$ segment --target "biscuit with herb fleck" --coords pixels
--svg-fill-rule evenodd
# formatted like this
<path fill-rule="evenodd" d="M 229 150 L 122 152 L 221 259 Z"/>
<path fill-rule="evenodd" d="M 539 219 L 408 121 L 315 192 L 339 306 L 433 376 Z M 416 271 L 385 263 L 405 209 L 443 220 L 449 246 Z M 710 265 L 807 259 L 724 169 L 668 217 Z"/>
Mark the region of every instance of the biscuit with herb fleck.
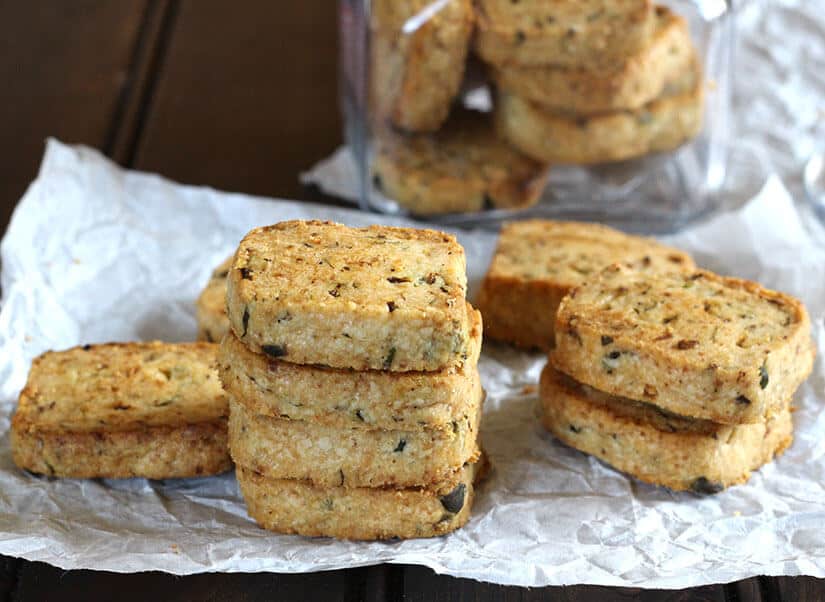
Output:
<path fill-rule="evenodd" d="M 633 271 L 615 264 L 570 292 L 561 302 L 555 323 L 556 347 L 549 357 L 554 367 L 577 380 L 609 394 L 651 403 L 673 413 L 727 424 L 758 423 L 785 409 L 788 401 L 812 369 L 814 354 L 809 316 L 803 304 L 791 296 L 763 288 L 756 283 L 700 271 L 665 274 Z"/>
<path fill-rule="evenodd" d="M 547 179 L 548 169 L 546 165 L 532 160 L 513 148 L 497 134 L 489 115 L 474 111 L 455 111 L 445 126 L 435 134 L 419 135 L 406 135 L 386 130 L 377 137 L 377 151 L 373 163 L 373 182 L 383 193 L 413 213 L 421 215 L 479 211 L 486 208 L 522 208 L 535 204 L 539 199 Z"/>
<path fill-rule="evenodd" d="M 477 438 L 483 394 L 479 383 L 474 394 L 475 406 L 473 415 L 462 417 L 452 422 L 450 428 L 440 429 L 389 430 L 352 427 L 343 429 L 308 421 L 282 419 L 253 413 L 240 403 L 230 399 L 229 444 L 233 461 L 269 477 L 308 480 L 319 486 L 332 487 L 400 487 L 431 486 L 434 482 L 450 486 L 452 477 L 463 464 L 474 461 L 478 456 Z"/>
<path fill-rule="evenodd" d="M 617 64 L 644 47 L 654 28 L 653 5 L 650 0 L 534 0 L 519 2 L 511 0 L 477 0 L 477 31 L 474 48 L 482 58 L 494 65 L 505 68 L 511 65 L 546 65 L 600 67 Z"/>
<path fill-rule="evenodd" d="M 466 465 L 458 471 L 449 490 L 426 488 L 356 488 L 320 487 L 309 482 L 291 479 L 272 479 L 239 464 L 236 469 L 237 478 L 250 516 L 263 528 L 278 532 L 317 537 L 332 537 L 358 540 L 405 539 L 440 536 L 462 527 L 469 519 L 474 499 L 476 485 L 487 467 L 483 456 L 478 462 Z"/>
<path fill-rule="evenodd" d="M 291 221 L 252 230 L 241 242 L 228 277 L 227 301 L 230 324 L 235 335 L 251 349 L 288 362 L 361 370 L 432 371 L 463 364 L 469 355 L 470 325 L 466 304 L 466 261 L 463 249 L 452 235 L 436 231 L 378 226 L 351 228 L 330 222 L 312 221 Z"/>
<path fill-rule="evenodd" d="M 173 344 L 153 342 L 89 345 L 58 352 L 48 352 L 35 359 L 12 420 L 11 439 L 13 459 L 20 468 L 50 476 L 81 478 L 118 478 L 141 477 L 157 479 L 218 474 L 231 468 L 227 442 L 227 401 L 215 368 L 217 345 L 205 343 L 187 343 Z"/>
<path fill-rule="evenodd" d="M 580 383 L 558 372 L 548 364 L 541 375 L 540 394 L 543 411 L 542 421 L 545 428 L 565 444 L 596 457 L 617 469 L 645 482 L 678 490 L 689 490 L 698 493 L 716 493 L 729 486 L 746 482 L 752 471 L 769 462 L 784 451 L 792 442 L 792 416 L 787 404 L 771 416 L 753 424 L 725 425 L 705 420 L 690 419 L 672 414 L 650 404 L 611 396 Z"/>
<path fill-rule="evenodd" d="M 229 257 L 213 271 L 209 281 L 199 296 L 196 303 L 198 331 L 198 340 L 219 343 L 230 329 L 226 312 L 226 280 L 233 258 Z"/>
<path fill-rule="evenodd" d="M 474 413 L 479 402 L 475 393 L 480 385 L 477 364 L 481 346 L 481 314 L 476 310 L 468 308 L 471 323 L 469 352 L 467 360 L 461 368 L 452 367 L 436 372 L 413 372 L 359 371 L 309 366 L 284 362 L 250 350 L 231 333 L 223 340 L 219 354 L 219 372 L 226 391 L 236 400 L 254 413 L 297 420 L 308 420 L 344 429 L 355 427 L 386 429 L 452 428 L 452 422 Z"/>
<path fill-rule="evenodd" d="M 511 65 L 493 69 L 493 77 L 500 88 L 551 111 L 574 113 L 578 115 L 591 115 L 629 109 L 637 109 L 659 97 L 673 93 L 681 75 L 693 68 L 695 56 L 686 21 L 665 7 L 656 7 L 656 30 L 642 48 L 630 55 L 618 65 L 605 69 L 591 69 L 583 67 L 527 66 Z"/>
<path fill-rule="evenodd" d="M 647 154 L 674 150 L 697 135 L 701 129 L 703 116 L 704 85 L 697 69 L 688 72 L 667 90 L 667 94 L 635 110 L 625 110 L 590 116 L 575 116 L 568 113 L 551 112 L 531 101 L 502 90 L 495 111 L 498 130 L 510 143 L 527 155 L 539 161 L 566 164 L 594 164 L 620 161 L 639 157 Z"/>
<path fill-rule="evenodd" d="M 374 114 L 404 130 L 418 132 L 431 132 L 437 130 L 447 118 L 451 104 L 458 93 L 463 74 L 472 31 L 474 14 L 471 0 L 448 0 L 435 3 L 430 0 L 376 0 L 372 2 L 370 49 L 371 57 L 371 92 Z"/>
<path fill-rule="evenodd" d="M 534 348 L 547 350 L 553 347 L 556 312 L 562 299 L 569 291 L 614 262 L 631 262 L 637 269 L 655 271 L 670 271 L 695 267 L 690 255 L 647 238 L 629 235 L 599 224 L 535 219 L 509 223 L 503 226 L 492 262 L 482 283 L 476 302 L 484 318 L 486 337 L 529 349 Z"/>

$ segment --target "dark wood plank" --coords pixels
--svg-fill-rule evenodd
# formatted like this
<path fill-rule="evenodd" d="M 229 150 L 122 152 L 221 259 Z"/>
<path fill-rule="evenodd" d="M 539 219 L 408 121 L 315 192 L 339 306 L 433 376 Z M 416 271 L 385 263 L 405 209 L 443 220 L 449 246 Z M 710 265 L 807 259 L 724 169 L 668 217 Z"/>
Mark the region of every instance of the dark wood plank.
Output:
<path fill-rule="evenodd" d="M 128 74 L 133 52 L 147 5 L 147 1 L 115 2 L 104 0 L 73 0 L 69 2 L 2 2 L 0 8 L 0 81 L 4 82 L 0 112 L 0 224 L 6 224 L 14 205 L 36 173 L 46 137 L 51 135 L 68 142 L 80 142 L 100 147 L 106 143 Z"/>
<path fill-rule="evenodd" d="M 768 597 L 767 600 L 780 600 L 783 602 L 822 602 L 825 598 L 825 579 L 819 579 L 811 577 L 780 577 L 771 579 L 775 587 L 774 591 L 779 597 Z"/>
<path fill-rule="evenodd" d="M 404 567 L 403 583 L 401 595 L 405 601 L 432 601 L 437 602 L 475 600 L 513 602 L 561 601 L 572 602 L 626 602 L 631 600 L 643 602 L 727 602 L 725 587 L 720 584 L 681 591 L 587 586 L 552 587 L 542 588 L 525 588 L 509 587 L 438 575 L 426 567 Z"/>
<path fill-rule="evenodd" d="M 726 585 L 726 590 L 728 602 L 768 602 L 772 599 L 765 597 L 763 582 L 770 582 L 772 579 L 755 577 Z"/>
<path fill-rule="evenodd" d="M 80 570 L 68 572 L 42 563 L 26 563 L 20 571 L 13 600 L 49 601 L 68 602 L 76 600 L 110 602 L 143 602 L 155 600 L 188 602 L 193 600 L 204 601 L 301 600 L 307 602 L 318 600 L 333 602 L 348 602 L 364 598 L 357 582 L 350 579 L 349 571 L 336 571 L 306 574 L 282 575 L 265 573 L 251 574 L 222 574 L 210 573 L 180 577 L 157 572 L 126 574 Z"/>
<path fill-rule="evenodd" d="M 133 164 L 140 169 L 157 171 L 181 181 L 252 193 L 298 198 L 304 193 L 298 181 L 298 173 L 332 151 L 341 140 L 341 127 L 337 101 L 336 3 L 329 0 L 305 0 L 301 2 L 272 2 L 268 0 L 245 0 L 228 5 L 220 0 L 182 0 L 178 8 L 171 39 L 163 61 Z"/>

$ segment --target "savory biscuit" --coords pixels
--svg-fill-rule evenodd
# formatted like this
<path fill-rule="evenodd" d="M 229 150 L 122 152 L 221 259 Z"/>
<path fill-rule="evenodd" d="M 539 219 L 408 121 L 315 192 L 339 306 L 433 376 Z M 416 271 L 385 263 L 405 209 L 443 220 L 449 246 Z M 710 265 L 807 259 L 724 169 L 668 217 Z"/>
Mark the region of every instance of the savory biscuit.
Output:
<path fill-rule="evenodd" d="M 697 135 L 702 127 L 704 90 L 703 80 L 695 70 L 684 75 L 667 90 L 667 94 L 635 110 L 627 110 L 590 116 L 576 116 L 566 113 L 553 113 L 528 100 L 501 90 L 495 112 L 498 130 L 511 144 L 536 160 L 564 164 L 594 164 L 632 159 L 646 154 L 673 150 Z"/>
<path fill-rule="evenodd" d="M 210 342 L 220 342 L 230 329 L 226 313 L 226 280 L 233 258 L 229 257 L 213 271 L 209 281 L 199 296 L 196 302 L 198 331 L 198 340 Z"/>
<path fill-rule="evenodd" d="M 521 2 L 510 0 L 477 0 L 477 31 L 474 48 L 482 58 L 496 66 L 523 65 L 550 65 L 600 67 L 618 63 L 642 48 L 647 41 L 655 25 L 651 0 L 533 0 Z"/>
<path fill-rule="evenodd" d="M 514 95 L 552 111 L 574 113 L 578 115 L 590 115 L 628 109 L 638 109 L 657 98 L 668 94 L 681 75 L 691 69 L 695 56 L 686 21 L 666 8 L 659 6 L 656 10 L 656 28 L 651 37 L 642 47 L 616 66 L 606 69 L 590 69 L 582 67 L 527 66 L 509 65 L 502 68 L 493 68 L 493 76 L 499 87 Z"/>
<path fill-rule="evenodd" d="M 291 364 L 251 351 L 231 333 L 223 340 L 219 354 L 219 373 L 227 393 L 254 413 L 297 420 L 308 420 L 343 429 L 359 427 L 408 430 L 422 428 L 452 428 L 452 422 L 474 413 L 478 402 L 475 393 L 480 385 L 477 364 L 481 346 L 481 314 L 476 310 L 468 308 L 471 324 L 468 358 L 461 368 L 452 367 L 436 372 L 414 372 L 358 371 Z"/>
<path fill-rule="evenodd" d="M 561 299 L 573 288 L 614 262 L 634 262 L 638 270 L 669 271 L 696 267 L 689 255 L 648 238 L 628 235 L 600 224 L 543 220 L 536 219 L 509 223 L 503 226 L 492 262 L 482 283 L 476 302 L 484 318 L 486 337 L 515 344 L 520 347 L 548 350 L 553 346 L 555 317 Z"/>
<path fill-rule="evenodd" d="M 324 536 L 356 540 L 403 539 L 439 536 L 460 528 L 469 518 L 474 498 L 475 484 L 482 478 L 486 465 L 483 457 L 477 462 L 460 468 L 449 491 L 437 491 L 430 488 L 408 488 L 404 489 L 319 487 L 307 481 L 268 478 L 248 468 L 239 465 L 236 469 L 237 478 L 250 516 L 263 528 L 278 532 L 311 536 Z"/>
<path fill-rule="evenodd" d="M 386 195 L 417 215 L 480 211 L 486 208 L 521 208 L 535 204 L 543 191 L 548 171 L 547 166 L 523 155 L 498 136 L 489 115 L 477 111 L 457 110 L 450 118 L 446 125 L 435 134 L 407 135 L 390 131 L 381 132 L 377 139 L 377 151 L 373 160 L 373 183 Z"/>
<path fill-rule="evenodd" d="M 792 415 L 787 405 L 770 417 L 753 424 L 724 425 L 704 420 L 689 419 L 665 412 L 653 405 L 611 396 L 581 384 L 558 372 L 549 365 L 543 371 L 540 384 L 540 395 L 543 408 L 542 422 L 546 429 L 567 445 L 596 457 L 616 468 L 643 481 L 677 490 L 690 490 L 700 493 L 716 493 L 729 486 L 746 482 L 752 471 L 769 462 L 787 448 L 792 440 Z"/>
<path fill-rule="evenodd" d="M 228 277 L 227 304 L 230 323 L 235 335 L 249 348 L 289 362 L 362 370 L 431 371 L 462 365 L 468 356 L 469 326 L 466 304 L 466 263 L 464 251 L 452 235 L 434 231 L 378 226 L 351 228 L 330 222 L 310 221 L 291 221 L 252 230 L 241 242 Z"/>
<path fill-rule="evenodd" d="M 441 482 L 449 487 L 453 474 L 465 463 L 474 461 L 478 455 L 477 436 L 483 396 L 480 385 L 475 393 L 476 405 L 473 415 L 459 418 L 447 429 L 386 430 L 351 427 L 343 429 L 307 421 L 275 418 L 252 413 L 242 404 L 230 399 L 229 444 L 233 461 L 269 477 L 308 480 L 319 486 L 332 487 L 403 487 L 426 486 Z"/>
<path fill-rule="evenodd" d="M 13 459 L 21 468 L 51 476 L 82 478 L 114 478 L 143 477 L 156 479 L 217 474 L 231 468 L 227 442 L 227 401 L 215 369 L 217 345 L 202 343 L 152 343 L 115 343 L 77 347 L 62 352 L 48 352 L 35 359 L 12 420 L 11 436 Z"/>
<path fill-rule="evenodd" d="M 561 301 L 555 325 L 556 349 L 549 355 L 555 368 L 588 385 L 612 395 L 648 402 L 677 414 L 728 424 L 764 422 L 765 417 L 782 411 L 812 368 L 814 354 L 809 316 L 801 301 L 746 280 L 722 277 L 706 271 L 661 274 L 633 271 L 615 264 L 575 289 Z"/>
<path fill-rule="evenodd" d="M 447 118 L 451 104 L 459 90 L 473 26 L 473 9 L 471 0 L 450 0 L 434 3 L 429 0 L 376 0 L 372 2 L 370 49 L 371 59 L 371 94 L 374 114 L 407 131 L 430 132 L 437 130 Z"/>

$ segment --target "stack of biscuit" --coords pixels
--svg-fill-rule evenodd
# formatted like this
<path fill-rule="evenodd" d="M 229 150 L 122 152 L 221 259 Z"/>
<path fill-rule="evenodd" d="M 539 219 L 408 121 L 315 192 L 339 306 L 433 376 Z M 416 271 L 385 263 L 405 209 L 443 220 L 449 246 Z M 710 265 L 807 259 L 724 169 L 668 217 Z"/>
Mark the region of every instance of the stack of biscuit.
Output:
<path fill-rule="evenodd" d="M 540 199 L 548 174 L 546 162 L 532 159 L 516 149 L 497 134 L 491 115 L 452 106 L 459 94 L 467 60 L 475 18 L 472 0 L 450 0 L 434 3 L 430 0 L 375 0 L 371 5 L 370 101 L 376 142 L 372 166 L 374 187 L 415 214 L 422 215 L 477 211 L 492 208 L 513 209 L 532 205 Z"/>
<path fill-rule="evenodd" d="M 544 426 L 564 443 L 588 453 L 641 480 L 674 489 L 714 494 L 729 486 L 747 481 L 751 472 L 781 453 L 792 441 L 791 399 L 812 368 L 814 352 L 808 315 L 802 303 L 790 296 L 762 288 L 759 284 L 698 270 L 659 273 L 615 264 L 572 290 L 560 303 L 555 324 L 555 347 L 540 382 Z"/>
<path fill-rule="evenodd" d="M 481 343 L 481 317 L 466 301 L 465 252 L 452 236 L 432 231 L 372 226 L 358 230 L 329 222 L 292 221 L 252 230 L 241 242 L 227 275 L 227 308 L 230 330 L 220 345 L 219 370 L 230 404 L 229 445 L 241 489 L 251 516 L 263 527 L 279 532 L 356 539 L 410 538 L 440 535 L 461 527 L 469 518 L 475 480 L 483 465 L 477 439 L 483 395 L 477 367 Z"/>
<path fill-rule="evenodd" d="M 509 0 L 479 0 L 476 51 L 490 66 L 499 91 L 495 113 L 498 130 L 511 144 L 533 159 L 551 163 L 590 164 L 624 160 L 655 152 L 672 150 L 695 135 L 701 127 L 703 91 L 700 69 L 685 20 L 664 7 L 652 5 L 651 0 L 581 0 L 542 2 L 513 2 Z"/>
<path fill-rule="evenodd" d="M 596 164 L 626 160 L 677 148 L 700 132 L 703 114 L 703 86 L 701 66 L 684 18 L 649 0 L 538 0 L 527 2 L 508 0 L 376 0 L 371 4 L 370 29 L 369 99 L 372 131 L 375 137 L 372 166 L 374 188 L 418 215 L 529 207 L 537 202 L 546 184 L 549 164 Z M 497 89 L 491 114 L 454 107 L 456 99 L 478 88 L 488 79 Z M 472 64 L 471 46 L 488 70 L 475 80 L 464 71 Z"/>

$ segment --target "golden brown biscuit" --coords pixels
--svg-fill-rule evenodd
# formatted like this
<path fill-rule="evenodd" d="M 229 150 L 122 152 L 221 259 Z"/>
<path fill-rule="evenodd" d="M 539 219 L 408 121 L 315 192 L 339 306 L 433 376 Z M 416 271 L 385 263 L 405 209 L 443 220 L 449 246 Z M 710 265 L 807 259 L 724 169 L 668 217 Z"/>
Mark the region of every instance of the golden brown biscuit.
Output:
<path fill-rule="evenodd" d="M 665 412 L 653 405 L 611 396 L 581 384 L 558 372 L 548 364 L 542 374 L 540 388 L 544 426 L 560 440 L 570 446 L 601 459 L 614 467 L 643 481 L 677 490 L 690 490 L 700 493 L 716 493 L 729 486 L 746 482 L 752 471 L 769 462 L 787 448 L 792 440 L 792 415 L 787 405 L 772 416 L 754 424 L 724 425 L 704 420 L 689 419 Z"/>
<path fill-rule="evenodd" d="M 546 165 L 532 160 L 513 148 L 496 134 L 494 125 L 488 115 L 475 111 L 456 111 L 443 128 L 431 135 L 405 135 L 390 131 L 383 131 L 377 140 L 377 152 L 373 161 L 373 182 L 383 193 L 414 213 L 421 215 L 479 211 L 485 208 L 520 208 L 535 204 L 540 197 L 547 179 L 548 169 Z"/>
<path fill-rule="evenodd" d="M 468 356 L 469 326 L 466 303 L 466 261 L 463 249 L 452 235 L 434 231 L 378 226 L 351 228 L 330 222 L 310 221 L 291 221 L 252 230 L 241 242 L 228 277 L 227 303 L 230 323 L 236 336 L 251 349 L 285 361 L 360 370 L 431 371 L 462 365 Z"/>
<path fill-rule="evenodd" d="M 14 462 L 23 469 L 52 476 L 83 478 L 105 477 L 110 478 L 144 477 L 156 479 L 217 474 L 231 468 L 227 442 L 227 402 L 215 369 L 217 345 L 202 343 L 172 344 L 155 342 L 89 345 L 58 352 L 48 352 L 35 359 L 12 420 L 11 437 Z"/>
<path fill-rule="evenodd" d="M 673 413 L 728 424 L 764 422 L 765 417 L 781 411 L 812 369 L 814 353 L 808 314 L 802 303 L 790 296 L 763 288 L 755 283 L 701 271 L 665 274 L 633 271 L 616 264 L 571 291 L 560 303 L 555 326 L 557 347 L 550 355 L 553 366 L 580 382 L 610 394 L 651 403 Z"/>

